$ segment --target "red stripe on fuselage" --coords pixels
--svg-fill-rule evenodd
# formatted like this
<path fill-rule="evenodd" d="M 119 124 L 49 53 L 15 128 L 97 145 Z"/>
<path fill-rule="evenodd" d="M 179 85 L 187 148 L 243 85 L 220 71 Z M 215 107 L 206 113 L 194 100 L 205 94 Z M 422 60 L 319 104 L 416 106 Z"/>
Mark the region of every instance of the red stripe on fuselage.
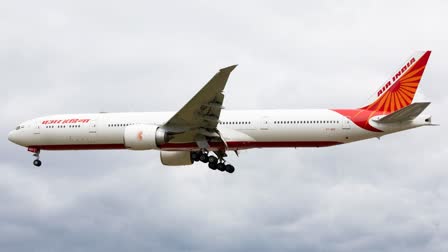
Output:
<path fill-rule="evenodd" d="M 344 116 L 350 120 L 355 124 L 360 127 L 366 130 L 374 132 L 384 132 L 374 127 L 372 127 L 369 123 L 369 121 L 373 116 L 382 115 L 384 114 L 384 112 L 380 112 L 362 109 L 332 109 L 332 111 L 334 111 Z"/>
<path fill-rule="evenodd" d="M 124 145 L 125 144 L 80 144 L 76 145 L 49 145 L 31 146 L 29 147 L 36 148 L 43 150 L 103 150 L 122 149 L 126 149 Z"/>
<path fill-rule="evenodd" d="M 326 147 L 335 145 L 342 144 L 342 142 L 330 141 L 285 141 L 283 142 L 227 142 L 228 148 L 231 149 L 239 149 L 262 148 L 282 148 L 305 147 Z M 127 149 L 124 144 L 81 144 L 77 145 L 51 145 L 29 146 L 31 148 L 36 148 L 42 150 L 102 150 L 123 149 Z M 196 143 L 171 143 L 167 144 L 164 144 L 159 147 L 163 150 L 182 150 L 197 149 L 198 147 Z M 221 149 L 226 148 L 220 143 L 214 143 L 210 143 L 210 147 L 214 149 Z"/>

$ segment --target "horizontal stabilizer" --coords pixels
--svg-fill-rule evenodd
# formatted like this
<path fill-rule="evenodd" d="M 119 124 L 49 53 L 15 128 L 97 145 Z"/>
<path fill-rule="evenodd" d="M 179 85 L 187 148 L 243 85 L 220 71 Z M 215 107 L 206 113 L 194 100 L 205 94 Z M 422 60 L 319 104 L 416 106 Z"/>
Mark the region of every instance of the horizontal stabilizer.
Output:
<path fill-rule="evenodd" d="M 411 104 L 410 105 L 390 114 L 380 119 L 375 121 L 379 123 L 394 123 L 413 120 L 414 119 L 425 110 L 427 106 L 429 106 L 430 102 L 419 102 Z"/>

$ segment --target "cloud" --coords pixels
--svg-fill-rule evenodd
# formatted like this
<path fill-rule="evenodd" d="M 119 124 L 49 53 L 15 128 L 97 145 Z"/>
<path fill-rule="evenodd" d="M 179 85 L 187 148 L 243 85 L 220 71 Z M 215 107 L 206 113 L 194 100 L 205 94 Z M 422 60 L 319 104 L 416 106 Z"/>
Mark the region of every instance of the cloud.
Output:
<path fill-rule="evenodd" d="M 447 157 L 444 108 L 448 106 L 444 60 L 447 56 L 445 3 L 408 1 L 359 3 L 355 1 L 334 2 L 256 1 L 215 3 L 206 1 L 153 3 L 145 1 L 112 2 L 98 1 L 63 3 L 47 1 L 36 3 L 9 2 L 0 11 L 0 82 L 4 91 L 0 95 L 1 132 L 0 191 L 0 249 L 7 251 L 108 251 L 112 250 L 203 251 L 278 251 L 398 251 L 444 251 L 448 249 L 447 181 L 448 173 L 444 167 Z M 43 166 L 37 169 L 31 166 L 32 154 L 6 140 L 7 133 L 21 121 L 48 114 L 109 111 L 176 111 L 221 67 L 238 63 L 226 89 L 225 106 L 229 109 L 349 107 L 362 106 L 369 97 L 413 51 L 433 49 L 422 83 L 422 91 L 433 103 L 427 111 L 441 127 L 428 127 L 342 146 L 314 149 L 270 149 L 244 151 L 238 159 L 233 155 L 229 158 L 238 170 L 231 176 L 210 170 L 199 164 L 188 167 L 162 167 L 157 152 L 105 151 L 79 152 L 42 152 Z"/>

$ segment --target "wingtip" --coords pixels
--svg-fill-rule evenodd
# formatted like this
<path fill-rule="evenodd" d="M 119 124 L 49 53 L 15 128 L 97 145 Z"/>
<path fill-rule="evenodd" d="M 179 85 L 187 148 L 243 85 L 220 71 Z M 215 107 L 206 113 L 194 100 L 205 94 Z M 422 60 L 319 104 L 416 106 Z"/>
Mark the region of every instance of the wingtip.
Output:
<path fill-rule="evenodd" d="M 220 69 L 220 72 L 229 72 L 229 73 L 233 71 L 238 65 L 236 64 L 234 65 L 233 65 Z"/>

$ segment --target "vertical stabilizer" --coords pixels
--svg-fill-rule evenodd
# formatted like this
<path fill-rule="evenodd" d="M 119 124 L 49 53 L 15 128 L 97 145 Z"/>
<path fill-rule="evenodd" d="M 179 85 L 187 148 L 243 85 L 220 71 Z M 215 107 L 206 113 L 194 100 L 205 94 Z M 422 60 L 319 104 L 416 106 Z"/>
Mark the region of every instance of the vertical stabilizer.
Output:
<path fill-rule="evenodd" d="M 410 58 L 381 88 L 377 92 L 377 99 L 372 103 L 360 109 L 362 109 L 388 114 L 403 108 L 411 104 L 413 100 L 427 63 L 431 53 L 431 51 L 427 51 L 418 53 Z"/>

